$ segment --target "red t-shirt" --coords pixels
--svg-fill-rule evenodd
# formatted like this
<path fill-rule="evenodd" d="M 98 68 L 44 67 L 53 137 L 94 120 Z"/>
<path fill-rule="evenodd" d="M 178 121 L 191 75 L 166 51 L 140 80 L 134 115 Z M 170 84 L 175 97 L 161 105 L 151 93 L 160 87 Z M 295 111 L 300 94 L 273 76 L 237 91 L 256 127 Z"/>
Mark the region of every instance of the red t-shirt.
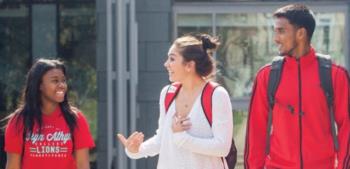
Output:
<path fill-rule="evenodd" d="M 50 115 L 43 115 L 42 131 L 39 135 L 39 128 L 37 124 L 34 125 L 33 133 L 31 137 L 26 136 L 25 143 L 25 149 L 22 162 L 22 169 L 76 169 L 76 163 L 72 152 L 73 146 L 70 131 L 59 106 L 58 106 L 54 112 Z M 5 151 L 9 153 L 16 153 L 21 154 L 23 142 L 23 125 L 20 121 L 18 127 L 15 119 L 11 119 L 6 129 L 5 138 Z M 76 127 L 74 131 L 74 145 L 75 150 L 86 148 L 91 148 L 95 146 L 93 139 L 90 133 L 87 121 L 83 114 L 79 112 L 76 119 Z"/>

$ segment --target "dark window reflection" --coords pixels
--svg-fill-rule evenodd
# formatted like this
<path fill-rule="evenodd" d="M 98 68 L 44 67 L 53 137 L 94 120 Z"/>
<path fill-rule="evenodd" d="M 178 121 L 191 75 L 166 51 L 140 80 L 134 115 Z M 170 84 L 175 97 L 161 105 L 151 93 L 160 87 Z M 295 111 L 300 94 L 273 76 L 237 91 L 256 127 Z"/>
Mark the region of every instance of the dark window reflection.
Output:
<path fill-rule="evenodd" d="M 28 14 L 28 10 L 27 6 L 23 5 L 18 5 L 12 4 L 10 5 L 0 4 L 0 119 L 6 116 L 10 113 L 16 108 L 20 95 L 21 89 L 25 79 L 25 75 L 28 67 L 30 63 L 30 54 L 29 50 L 30 46 L 29 39 L 30 34 Z M 0 169 L 5 169 L 6 154 L 2 151 L 0 151 Z M 4 140 L 3 135 L 3 130 L 0 130 L 0 145 L 4 144 L 2 141 Z M 0 121 L 0 128 L 4 125 L 4 121 Z"/>
<path fill-rule="evenodd" d="M 96 139 L 96 114 L 97 110 L 96 69 L 96 30 L 95 3 L 67 3 L 59 6 L 59 48 L 58 56 L 65 61 L 68 68 L 70 91 L 70 97 L 73 102 L 87 117 L 90 124 L 90 128 L 93 135 Z"/>
<path fill-rule="evenodd" d="M 29 15 L 27 6 L 23 5 L 16 5 L 6 6 L 4 5 L 0 7 L 0 74 L 0 119 L 13 111 L 16 106 L 20 96 L 20 93 L 24 83 L 26 73 L 30 63 L 30 51 L 29 53 L 30 43 L 29 44 L 30 36 L 29 21 L 28 17 Z"/>
<path fill-rule="evenodd" d="M 212 25 L 212 15 L 210 14 L 180 14 L 182 15 L 177 15 L 177 36 L 181 36 L 185 34 L 192 33 L 200 33 L 213 34 Z"/>

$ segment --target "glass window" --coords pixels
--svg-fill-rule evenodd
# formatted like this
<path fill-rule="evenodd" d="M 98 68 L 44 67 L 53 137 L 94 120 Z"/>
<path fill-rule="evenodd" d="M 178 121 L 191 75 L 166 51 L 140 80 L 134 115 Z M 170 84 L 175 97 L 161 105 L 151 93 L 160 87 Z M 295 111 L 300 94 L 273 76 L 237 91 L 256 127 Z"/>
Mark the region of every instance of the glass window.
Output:
<path fill-rule="evenodd" d="M 58 57 L 63 59 L 66 63 L 68 68 L 70 92 L 70 96 L 73 100 L 74 104 L 78 106 L 86 115 L 89 120 L 90 126 L 94 137 L 96 138 L 96 121 L 97 104 L 96 81 L 96 60 L 95 56 L 96 32 L 95 3 L 91 1 L 88 3 L 74 3 L 60 4 L 58 11 L 54 10 L 59 14 L 60 21 L 54 26 L 59 26 L 58 31 L 58 40 L 54 41 L 58 47 L 58 56 L 39 56 L 42 57 Z M 34 59 L 31 55 L 33 42 L 38 38 L 32 34 L 30 26 L 34 24 L 29 22 L 37 19 L 35 14 L 31 16 L 35 18 L 30 19 L 29 8 L 39 6 L 17 3 L 5 4 L 0 5 L 0 70 L 3 74 L 0 77 L 0 118 L 4 117 L 15 109 L 20 98 L 21 91 L 24 84 L 26 74 Z M 37 50 L 42 50 L 43 46 L 39 45 Z M 50 5 L 42 5 L 45 10 Z"/>
<path fill-rule="evenodd" d="M 88 120 L 90 127 L 90 129 L 95 139 L 97 135 L 97 92 L 96 69 L 96 26 L 95 7 L 95 3 L 67 3 L 59 6 L 60 15 L 59 26 L 59 52 L 58 57 L 63 59 L 67 65 L 69 77 L 70 97 L 73 103 L 84 113 Z"/>
<path fill-rule="evenodd" d="M 56 4 L 33 4 L 31 7 L 31 13 L 32 23 L 31 21 L 32 29 L 32 50 L 33 60 L 44 57 L 56 57 L 57 55 L 57 19 L 57 11 Z"/>
<path fill-rule="evenodd" d="M 212 34 L 213 30 L 212 29 L 212 18 L 211 14 L 179 14 L 177 17 L 177 27 L 178 35 L 183 35 L 187 33 L 196 32 L 198 32 Z"/>
<path fill-rule="evenodd" d="M 318 50 L 318 52 L 331 55 L 332 59 L 338 64 L 344 66 L 348 66 L 345 64 L 346 62 L 345 54 L 344 54 L 346 42 L 345 29 L 345 13 L 338 12 L 332 13 L 327 13 L 324 12 L 320 13 L 316 13 L 315 15 L 317 19 L 316 22 L 316 26 L 312 41 L 313 46 Z"/>
<path fill-rule="evenodd" d="M 270 19 L 272 14 L 260 13 L 249 13 L 251 14 L 243 13 L 236 14 L 218 14 L 216 19 L 217 33 L 221 38 L 222 44 L 218 51 L 217 58 L 219 72 L 217 75 L 217 80 L 226 87 L 232 97 L 241 97 L 250 95 L 253 79 L 256 73 L 260 67 L 270 61 L 275 52 L 273 51 L 273 42 L 271 36 L 272 32 Z"/>
<path fill-rule="evenodd" d="M 24 82 L 26 73 L 31 61 L 30 58 L 30 28 L 28 27 L 29 23 L 29 15 L 27 6 L 23 5 L 11 5 L 7 6 L 1 6 L 0 9 L 0 73 L 1 71 L 0 80 L 0 119 L 13 111 L 16 107 L 20 97 L 21 91 L 23 87 Z"/>
<path fill-rule="evenodd" d="M 273 39 L 273 19 L 271 13 L 260 13 L 235 13 L 207 14 L 177 14 L 177 24 L 178 36 L 191 32 L 201 32 L 213 34 L 219 36 L 222 43 L 216 55 L 217 62 L 218 66 L 217 81 L 221 83 L 228 91 L 233 98 L 242 98 L 250 96 L 254 78 L 257 71 L 265 64 L 271 62 L 272 57 L 278 54 Z M 335 62 L 344 66 L 346 62 L 344 51 L 345 43 L 345 14 L 340 12 L 334 13 L 329 12 L 327 13 L 315 13 L 317 26 L 312 41 L 313 46 L 321 53 L 330 54 Z M 215 32 L 211 33 L 213 29 L 214 28 Z M 213 20 L 216 22 L 211 22 Z"/>

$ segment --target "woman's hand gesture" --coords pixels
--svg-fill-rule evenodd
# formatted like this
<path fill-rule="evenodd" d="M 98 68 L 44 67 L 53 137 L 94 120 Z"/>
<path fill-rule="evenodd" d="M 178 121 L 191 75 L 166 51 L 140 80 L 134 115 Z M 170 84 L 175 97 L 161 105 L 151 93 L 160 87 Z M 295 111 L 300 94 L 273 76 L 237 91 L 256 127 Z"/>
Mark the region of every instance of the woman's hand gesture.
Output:
<path fill-rule="evenodd" d="M 141 143 L 143 143 L 144 139 L 144 134 L 141 132 L 137 132 L 137 131 L 133 133 L 126 139 L 122 134 L 118 134 L 117 136 L 121 143 L 126 147 L 129 152 L 134 153 L 138 153 Z"/>
<path fill-rule="evenodd" d="M 185 131 L 191 128 L 192 123 L 190 122 L 190 118 L 188 117 L 184 117 L 176 115 L 174 115 L 172 123 L 172 131 L 175 133 Z"/>

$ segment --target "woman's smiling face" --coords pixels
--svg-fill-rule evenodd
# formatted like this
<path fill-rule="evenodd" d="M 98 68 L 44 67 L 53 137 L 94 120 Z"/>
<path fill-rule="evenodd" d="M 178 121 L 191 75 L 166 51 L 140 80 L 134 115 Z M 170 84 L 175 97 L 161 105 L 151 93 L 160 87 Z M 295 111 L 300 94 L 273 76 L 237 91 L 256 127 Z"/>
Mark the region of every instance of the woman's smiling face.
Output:
<path fill-rule="evenodd" d="M 186 64 L 183 57 L 179 52 L 175 45 L 172 45 L 170 48 L 168 53 L 168 57 L 165 63 L 164 62 L 164 67 L 167 69 L 170 81 L 173 82 L 181 81 L 181 79 L 185 77 L 187 74 L 186 68 Z"/>
<path fill-rule="evenodd" d="M 47 103 L 52 103 L 57 104 L 63 102 L 67 89 L 66 77 L 61 69 L 60 69 L 55 68 L 48 71 L 43 75 L 41 85 L 40 84 L 41 100 L 42 104 Z"/>

